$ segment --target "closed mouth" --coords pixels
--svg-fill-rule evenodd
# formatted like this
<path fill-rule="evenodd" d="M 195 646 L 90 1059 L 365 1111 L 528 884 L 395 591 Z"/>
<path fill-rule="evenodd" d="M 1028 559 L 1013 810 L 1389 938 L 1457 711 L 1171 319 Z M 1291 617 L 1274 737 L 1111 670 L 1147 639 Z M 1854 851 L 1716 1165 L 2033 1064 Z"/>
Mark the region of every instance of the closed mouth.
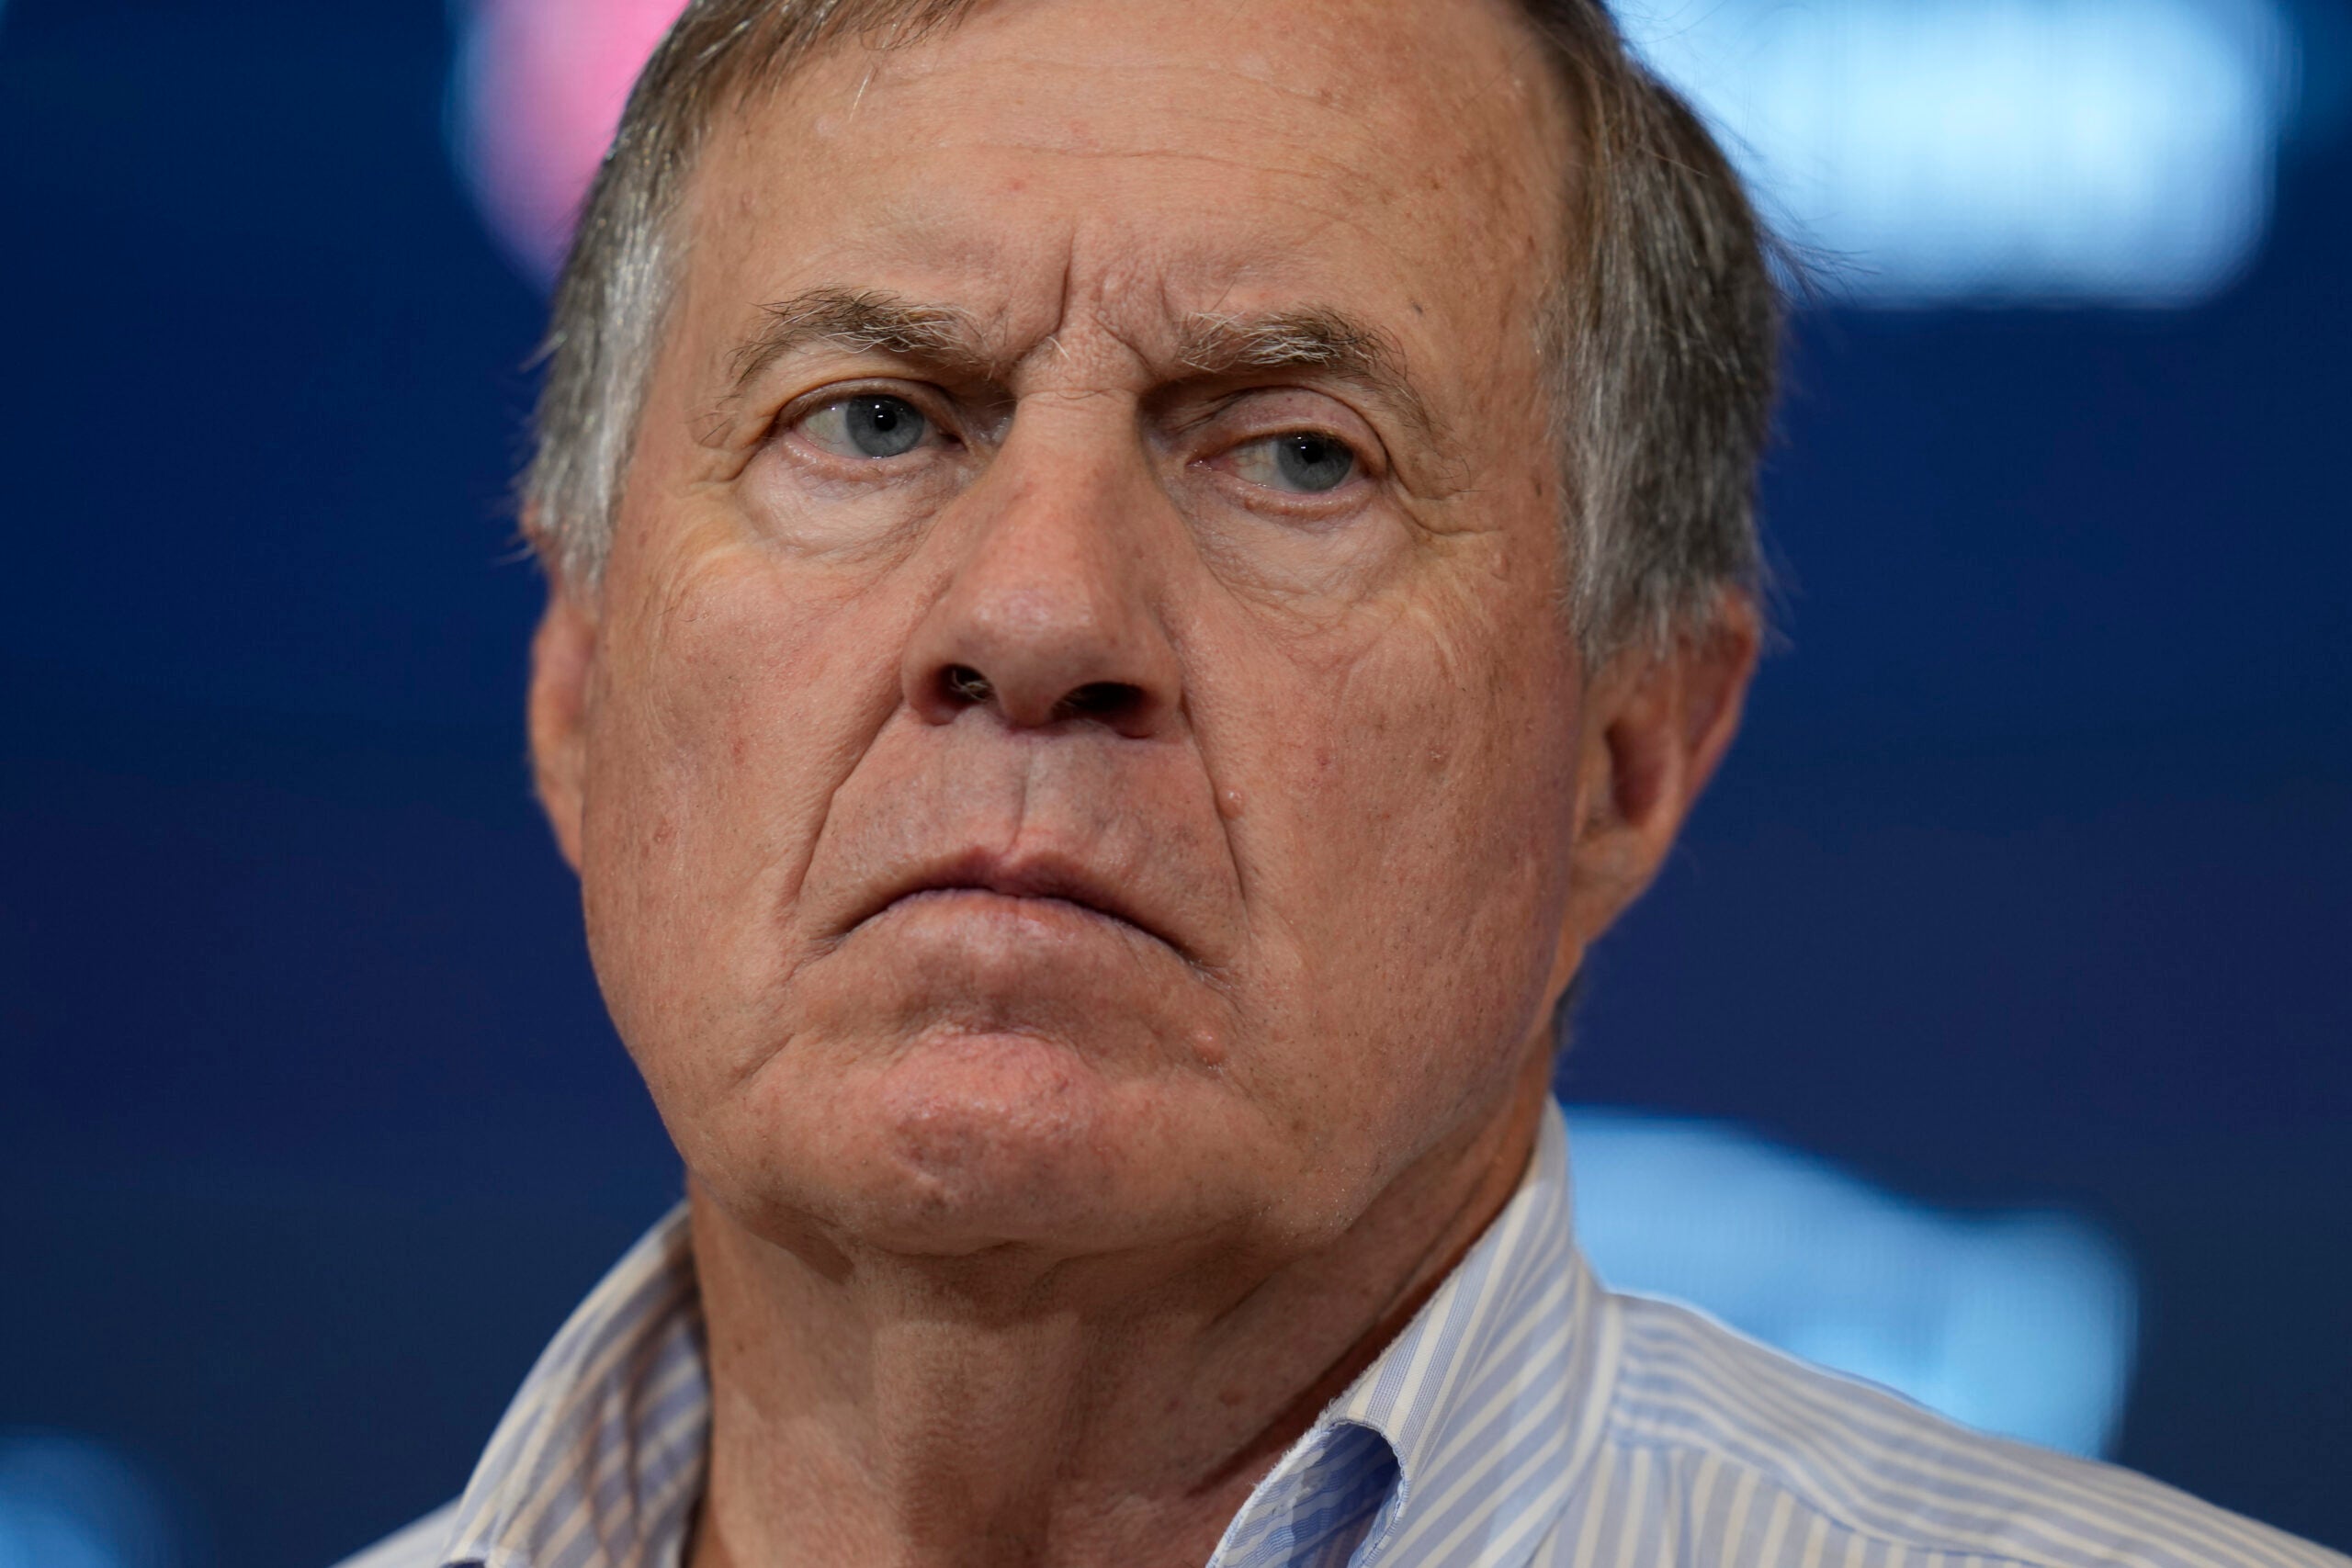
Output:
<path fill-rule="evenodd" d="M 965 892 L 988 894 L 1007 898 L 1057 903 L 1118 922 L 1162 943 L 1191 962 L 1189 949 L 1141 913 L 1121 888 L 1082 866 L 1048 856 L 1009 862 L 987 854 L 967 854 L 923 869 L 892 885 L 843 929 L 845 933 L 905 903 L 933 896 Z"/>

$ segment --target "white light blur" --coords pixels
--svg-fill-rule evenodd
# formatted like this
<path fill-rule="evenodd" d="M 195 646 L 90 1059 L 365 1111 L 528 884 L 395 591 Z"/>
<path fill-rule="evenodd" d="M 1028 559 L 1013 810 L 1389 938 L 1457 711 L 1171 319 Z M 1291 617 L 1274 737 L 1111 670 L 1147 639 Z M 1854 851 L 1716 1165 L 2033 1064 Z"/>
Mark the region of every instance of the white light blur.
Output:
<path fill-rule="evenodd" d="M 1818 263 L 1832 298 L 1894 308 L 1968 303 L 2179 307 L 2209 299 L 2244 270 L 2267 231 L 2278 144 L 2294 111 L 2300 69 L 2294 31 L 2275 0 L 1624 0 L 1620 17 L 1638 49 L 1724 135 L 1775 224 Z"/>
<path fill-rule="evenodd" d="M 1578 1242 L 1611 1287 L 1687 1302 L 1755 1338 L 1805 1359 L 1884 1385 L 1970 1427 L 2091 1457 L 2109 1450 L 2123 1411 L 2136 1345 L 2136 1288 L 2127 1258 L 2114 1242 L 2076 1218 L 2038 1212 L 1967 1217 L 1941 1213 L 1872 1188 L 1816 1158 L 1770 1145 L 1733 1127 L 1574 1109 L 1567 1118 Z"/>

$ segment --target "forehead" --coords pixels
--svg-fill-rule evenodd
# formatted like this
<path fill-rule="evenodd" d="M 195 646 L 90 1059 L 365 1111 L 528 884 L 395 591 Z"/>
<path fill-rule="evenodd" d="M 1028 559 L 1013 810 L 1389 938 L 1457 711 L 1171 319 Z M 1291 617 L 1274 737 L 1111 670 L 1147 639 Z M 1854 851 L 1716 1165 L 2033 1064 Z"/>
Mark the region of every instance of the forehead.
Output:
<path fill-rule="evenodd" d="M 950 28 L 903 47 L 838 46 L 714 128 L 690 195 L 688 291 L 700 313 L 733 311 L 815 283 L 880 286 L 958 305 L 1019 353 L 1026 341 L 1069 333 L 1073 310 L 1113 333 L 1146 335 L 1199 312 L 1277 308 L 1304 297 L 1368 311 L 1430 342 L 1494 333 L 1547 281 L 1566 153 L 1564 114 L 1539 45 L 1498 0 L 1338 0 L 1286 5 L 1204 5 L 1196 0 L 997 0 Z"/>

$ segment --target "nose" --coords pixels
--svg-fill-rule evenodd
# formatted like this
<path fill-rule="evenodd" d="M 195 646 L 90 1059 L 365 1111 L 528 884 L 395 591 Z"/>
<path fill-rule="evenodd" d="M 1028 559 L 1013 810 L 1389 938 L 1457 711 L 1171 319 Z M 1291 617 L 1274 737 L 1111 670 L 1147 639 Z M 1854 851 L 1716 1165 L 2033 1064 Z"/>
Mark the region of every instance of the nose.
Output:
<path fill-rule="evenodd" d="M 1114 462 L 1022 447 L 1018 434 L 997 454 L 987 475 L 957 502 L 963 525 L 949 531 L 962 548 L 948 583 L 915 631 L 901 671 L 903 695 L 912 711 L 933 724 L 950 723 L 968 709 L 987 709 L 1015 729 L 1096 725 L 1134 739 L 1158 735 L 1173 722 L 1182 704 L 1182 668 L 1155 602 L 1157 513 L 1169 504 L 1148 475 Z"/>

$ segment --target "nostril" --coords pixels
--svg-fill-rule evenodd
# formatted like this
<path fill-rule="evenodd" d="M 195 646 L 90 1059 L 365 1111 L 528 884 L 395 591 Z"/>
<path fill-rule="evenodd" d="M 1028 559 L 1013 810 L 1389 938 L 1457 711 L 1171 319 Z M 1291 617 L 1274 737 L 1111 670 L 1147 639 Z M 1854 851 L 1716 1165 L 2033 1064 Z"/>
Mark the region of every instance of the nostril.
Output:
<path fill-rule="evenodd" d="M 1137 686 L 1126 682 L 1097 682 L 1079 686 L 1067 694 L 1056 706 L 1056 716 L 1095 719 L 1113 723 L 1141 709 L 1145 695 Z"/>
<path fill-rule="evenodd" d="M 934 722 L 944 722 L 969 708 L 989 708 L 1015 727 L 1047 726 L 1074 722 L 1101 724 L 1122 732 L 1139 732 L 1154 710 L 1148 689 L 1131 682 L 1107 681 L 1088 682 L 1068 689 L 1059 699 L 1044 708 L 1030 705 L 1040 694 L 1024 681 L 1008 690 L 970 664 L 948 664 L 939 667 L 932 679 L 933 698 L 926 707 Z"/>
<path fill-rule="evenodd" d="M 978 705 L 988 703 L 993 695 L 993 686 L 986 676 L 971 667 L 958 664 L 948 666 L 940 676 L 941 691 L 950 702 L 958 705 Z"/>

